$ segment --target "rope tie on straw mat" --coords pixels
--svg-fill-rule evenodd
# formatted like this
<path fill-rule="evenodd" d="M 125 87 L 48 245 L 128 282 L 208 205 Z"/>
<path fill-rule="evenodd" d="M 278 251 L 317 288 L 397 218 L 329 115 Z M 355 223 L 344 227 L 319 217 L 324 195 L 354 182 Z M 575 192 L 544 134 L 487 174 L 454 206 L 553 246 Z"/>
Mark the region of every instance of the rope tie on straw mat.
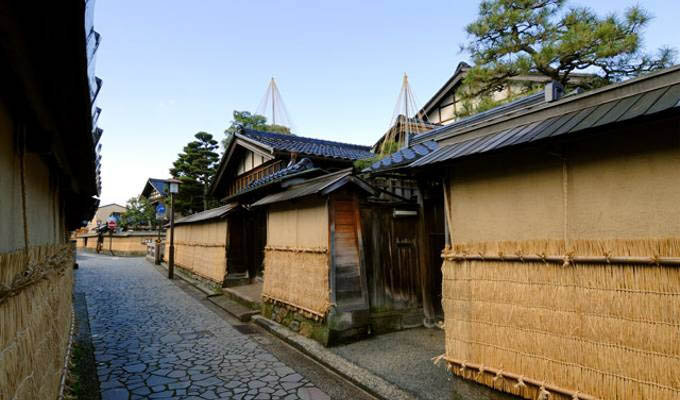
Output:
<path fill-rule="evenodd" d="M 550 398 L 551 394 L 545 389 L 544 382 L 543 382 L 539 390 L 539 395 L 537 399 L 538 400 L 547 400 Z"/>
<path fill-rule="evenodd" d="M 438 366 L 441 361 L 445 356 L 445 354 L 441 354 L 441 355 L 434 357 L 430 360 L 432 360 L 434 364 Z"/>
<path fill-rule="evenodd" d="M 503 379 L 503 370 L 501 369 L 499 369 L 494 378 L 491 379 L 495 382 L 499 380 L 499 379 Z"/>
<path fill-rule="evenodd" d="M 564 256 L 564 261 L 562 267 L 564 268 L 569 267 L 572 263 L 573 259 L 571 254 L 569 253 Z"/>
<path fill-rule="evenodd" d="M 48 279 L 52 274 L 61 274 L 66 268 L 68 259 L 70 255 L 70 250 L 68 246 L 63 247 L 43 261 L 37 261 L 30 264 L 28 258 L 26 261 L 28 265 L 26 269 L 20 273 L 16 274 L 9 285 L 0 285 L 0 305 L 6 301 L 11 297 L 16 295 L 24 289 L 44 279 Z"/>
<path fill-rule="evenodd" d="M 514 385 L 512 386 L 517 389 L 526 387 L 526 385 L 524 381 L 523 380 L 523 376 L 519 376 L 518 380 L 517 378 L 517 383 Z"/>

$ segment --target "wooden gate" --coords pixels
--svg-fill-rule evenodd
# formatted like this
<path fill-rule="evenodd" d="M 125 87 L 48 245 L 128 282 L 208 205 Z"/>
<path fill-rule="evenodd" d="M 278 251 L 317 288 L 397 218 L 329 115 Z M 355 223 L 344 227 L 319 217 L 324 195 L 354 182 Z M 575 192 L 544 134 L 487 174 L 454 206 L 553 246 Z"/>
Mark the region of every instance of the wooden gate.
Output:
<path fill-rule="evenodd" d="M 332 301 L 336 304 L 338 311 L 350 311 L 368 309 L 368 299 L 366 279 L 359 220 L 358 202 L 356 198 L 349 193 L 337 192 L 330 197 L 329 206 L 331 253 L 331 285 Z"/>
<path fill-rule="evenodd" d="M 248 211 L 244 210 L 233 214 L 229 217 L 228 228 L 229 232 L 227 253 L 228 267 L 228 274 L 234 278 L 241 277 L 246 277 L 253 278 L 262 274 L 262 267 L 264 256 L 264 248 L 266 244 L 266 213 L 262 210 Z"/>
<path fill-rule="evenodd" d="M 415 204 L 391 204 L 367 202 L 362 204 L 361 211 L 361 220 L 367 269 L 370 305 L 372 311 L 402 310 L 418 308 L 422 306 L 417 241 L 417 227 L 418 221 Z M 395 216 L 395 210 L 405 212 L 399 212 Z"/>

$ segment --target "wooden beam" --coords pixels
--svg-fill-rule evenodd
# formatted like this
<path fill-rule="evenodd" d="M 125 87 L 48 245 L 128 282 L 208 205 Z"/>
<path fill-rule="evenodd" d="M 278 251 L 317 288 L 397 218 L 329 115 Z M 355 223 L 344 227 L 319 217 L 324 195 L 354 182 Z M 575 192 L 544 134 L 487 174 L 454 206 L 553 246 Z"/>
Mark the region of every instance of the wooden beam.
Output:
<path fill-rule="evenodd" d="M 433 289 L 431 284 L 432 268 L 435 268 L 430 262 L 430 258 L 428 253 L 430 249 L 430 242 L 426 227 L 424 199 L 425 188 L 423 184 L 419 184 L 418 204 L 419 209 L 418 218 L 418 236 L 417 240 L 418 246 L 418 252 L 420 283 L 424 316 L 428 323 L 435 323 L 436 317 L 434 307 L 432 300 L 432 293 Z"/>

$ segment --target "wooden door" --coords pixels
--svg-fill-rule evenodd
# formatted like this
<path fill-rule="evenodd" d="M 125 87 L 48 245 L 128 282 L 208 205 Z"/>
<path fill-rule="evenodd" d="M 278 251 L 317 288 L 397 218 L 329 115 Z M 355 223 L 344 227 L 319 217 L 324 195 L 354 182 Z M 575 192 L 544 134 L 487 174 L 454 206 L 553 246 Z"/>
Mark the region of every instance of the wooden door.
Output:
<path fill-rule="evenodd" d="M 247 257 L 247 268 L 250 278 L 258 276 L 262 276 L 263 272 L 264 250 L 266 243 L 267 220 L 265 211 L 261 208 L 250 212 L 249 211 L 246 225 L 244 226 L 245 236 L 247 239 L 245 244 Z"/>
<path fill-rule="evenodd" d="M 400 204 L 376 202 L 365 202 L 361 204 L 361 221 L 363 237 L 370 306 L 372 310 L 378 312 L 388 310 L 404 310 L 422 307 L 421 295 L 419 254 L 418 243 L 418 216 L 395 216 L 394 211 L 399 210 L 413 211 L 417 209 L 414 204 Z"/>
<path fill-rule="evenodd" d="M 245 211 L 239 211 L 229 216 L 228 225 L 228 232 L 229 230 L 227 252 L 228 274 L 231 278 L 245 278 L 248 272 L 246 242 L 244 234 L 245 226 Z"/>
<path fill-rule="evenodd" d="M 392 280 L 390 284 L 395 302 L 395 305 L 404 309 L 419 307 L 421 302 L 421 294 L 420 275 L 417 246 L 417 226 L 418 220 L 417 215 L 402 217 L 395 217 L 391 214 L 393 243 L 391 247 L 393 249 L 391 267 L 391 274 Z M 403 207 L 398 207 L 398 209 L 406 209 Z"/>
<path fill-rule="evenodd" d="M 335 193 L 330 197 L 329 209 L 331 252 L 331 275 L 332 297 L 339 311 L 348 311 L 368 309 L 368 299 L 365 270 L 363 258 L 357 199 L 348 193 Z"/>
<path fill-rule="evenodd" d="M 442 262 L 441 254 L 445 246 L 445 219 L 443 197 L 441 190 L 433 190 L 424 200 L 424 209 L 425 233 L 428 237 L 429 246 L 428 253 L 428 265 L 429 273 L 426 275 L 429 277 L 431 290 L 430 295 L 436 318 L 443 319 L 442 296 Z"/>

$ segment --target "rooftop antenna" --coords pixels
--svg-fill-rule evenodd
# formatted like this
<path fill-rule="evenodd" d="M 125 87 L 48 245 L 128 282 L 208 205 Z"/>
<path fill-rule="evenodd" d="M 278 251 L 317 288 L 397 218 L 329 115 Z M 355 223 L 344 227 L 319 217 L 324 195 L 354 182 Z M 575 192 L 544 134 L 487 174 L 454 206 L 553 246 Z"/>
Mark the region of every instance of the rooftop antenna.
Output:
<path fill-rule="evenodd" d="M 410 142 L 411 136 L 429 129 L 426 117 L 418 113 L 419 108 L 417 100 L 410 86 L 407 73 L 404 73 L 400 91 L 388 129 L 380 148 L 380 152 L 384 154 L 388 150 L 387 145 L 391 142 L 397 143 L 398 147 L 409 146 Z"/>
<path fill-rule="evenodd" d="M 294 126 L 283 101 L 274 77 L 272 77 L 266 90 L 265 94 L 255 113 L 266 117 L 270 124 L 284 126 L 294 132 Z"/>

